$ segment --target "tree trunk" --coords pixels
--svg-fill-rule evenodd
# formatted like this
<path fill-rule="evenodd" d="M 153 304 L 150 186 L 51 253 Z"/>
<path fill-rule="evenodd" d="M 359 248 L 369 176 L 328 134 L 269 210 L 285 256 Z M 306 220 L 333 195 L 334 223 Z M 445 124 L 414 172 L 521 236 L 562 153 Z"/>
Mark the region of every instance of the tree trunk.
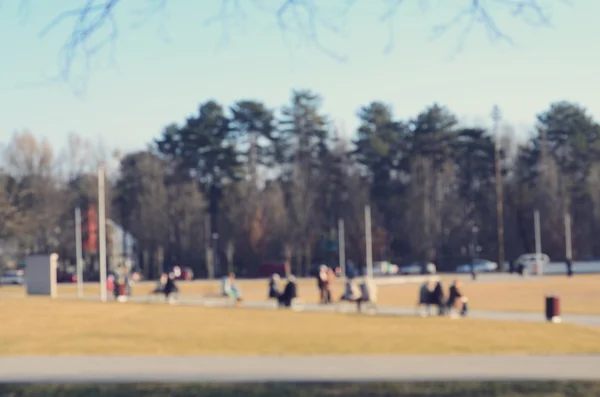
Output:
<path fill-rule="evenodd" d="M 228 271 L 229 273 L 234 272 L 234 265 L 233 261 L 235 252 L 235 245 L 233 241 L 229 240 L 227 244 L 226 251 L 227 261 Z"/>
<path fill-rule="evenodd" d="M 284 259 L 285 257 L 284 268 L 286 277 L 289 277 L 292 273 L 291 265 L 293 257 L 293 249 L 290 243 L 285 243 L 284 248 Z"/>
<path fill-rule="evenodd" d="M 310 243 L 306 243 L 304 249 L 304 253 L 305 267 L 302 274 L 305 275 L 309 273 L 312 263 L 312 248 Z"/>
<path fill-rule="evenodd" d="M 163 273 L 164 271 L 164 250 L 162 246 L 163 245 L 158 245 L 156 249 L 155 260 L 156 272 L 157 276 Z"/>
<path fill-rule="evenodd" d="M 214 277 L 214 263 L 213 259 L 214 259 L 213 253 L 213 249 L 210 247 L 208 247 L 205 252 L 206 258 L 206 268 L 207 278 L 209 279 L 213 279 Z"/>

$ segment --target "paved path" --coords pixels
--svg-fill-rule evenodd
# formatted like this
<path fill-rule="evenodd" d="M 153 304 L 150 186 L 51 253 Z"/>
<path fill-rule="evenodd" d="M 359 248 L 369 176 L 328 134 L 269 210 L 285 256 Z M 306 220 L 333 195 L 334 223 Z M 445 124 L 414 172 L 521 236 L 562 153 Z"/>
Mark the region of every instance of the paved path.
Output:
<path fill-rule="evenodd" d="M 314 381 L 341 381 L 496 380 L 600 380 L 600 356 L 400 356 L 315 356 L 311 357 L 159 357 L 52 357 L 0 357 L 0 382 L 195 382 L 211 381 L 218 382 Z"/>
<path fill-rule="evenodd" d="M 547 321 L 543 313 L 521 312 L 483 311 L 471 310 L 468 317 L 492 320 L 511 321 L 542 322 Z M 193 305 L 199 305 L 213 307 L 232 307 L 231 302 L 226 299 L 219 298 L 183 297 L 179 301 L 180 304 Z M 600 315 L 561 315 L 562 321 L 587 326 L 600 327 Z M 325 306 L 316 304 L 304 304 L 302 310 L 308 311 L 325 312 L 335 312 L 341 309 L 348 311 L 356 311 L 355 306 L 334 304 Z M 376 315 L 404 316 L 413 316 L 417 314 L 416 308 L 388 307 L 378 307 Z M 271 301 L 255 302 L 248 301 L 243 303 L 244 307 L 263 309 L 277 309 L 275 303 Z M 134 297 L 130 299 L 135 302 L 141 302 L 150 300 L 146 297 Z M 431 310 L 435 313 L 435 308 Z"/>
<path fill-rule="evenodd" d="M 470 310 L 469 317 L 489 320 L 512 321 L 539 322 L 547 322 L 543 313 L 525 312 L 511 312 Z M 189 305 L 211 307 L 234 307 L 231 301 L 221 298 L 209 298 L 197 296 L 182 296 L 177 303 L 183 305 Z M 594 327 L 600 327 L 600 315 L 591 315 L 568 314 L 560 316 L 563 322 Z M 306 311 L 323 312 L 337 312 L 339 311 L 350 312 L 356 311 L 355 307 L 350 305 L 343 305 L 335 304 L 326 306 L 315 304 L 304 304 L 302 310 Z M 401 316 L 413 316 L 417 315 L 416 308 L 396 307 L 378 307 L 376 315 Z M 242 305 L 247 308 L 270 310 L 278 309 L 273 301 L 247 301 Z M 139 303 L 150 302 L 159 304 L 165 301 L 159 296 L 135 296 L 129 298 L 129 301 Z M 2 296 L 11 297 L 24 297 L 20 294 L 0 293 L 0 299 Z M 88 296 L 83 298 L 84 300 L 98 301 L 100 297 L 94 296 Z M 74 295 L 63 295 L 58 298 L 65 299 L 79 299 Z"/>

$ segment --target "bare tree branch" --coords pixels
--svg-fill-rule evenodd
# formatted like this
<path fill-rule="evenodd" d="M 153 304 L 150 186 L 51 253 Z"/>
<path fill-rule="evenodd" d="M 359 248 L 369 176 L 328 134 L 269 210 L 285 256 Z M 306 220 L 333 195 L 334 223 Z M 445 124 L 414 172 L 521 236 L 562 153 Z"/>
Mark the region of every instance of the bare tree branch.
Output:
<path fill-rule="evenodd" d="M 463 8 L 447 22 L 434 27 L 434 36 L 439 37 L 447 33 L 452 29 L 458 26 L 461 27 L 459 37 L 457 51 L 461 51 L 474 27 L 478 25 L 484 28 L 488 38 L 491 42 L 498 41 L 503 41 L 511 45 L 515 44 L 512 38 L 499 27 L 494 17 L 489 10 L 489 5 L 502 6 L 514 18 L 522 19 L 529 24 L 541 27 L 547 27 L 551 26 L 551 18 L 546 7 L 542 6 L 539 0 L 469 0 L 469 4 Z M 566 4 L 569 0 L 557 0 Z"/>
<path fill-rule="evenodd" d="M 222 44 L 228 41 L 231 29 L 236 26 L 244 26 L 251 9 L 273 16 L 284 37 L 291 32 L 307 41 L 312 46 L 336 60 L 345 61 L 346 57 L 321 42 L 322 33 L 328 32 L 337 35 L 342 35 L 341 27 L 349 13 L 359 0 L 341 0 L 337 7 L 333 7 L 330 0 L 278 0 L 275 8 L 266 6 L 264 0 L 222 0 L 219 12 L 206 20 L 204 24 L 208 26 L 218 23 L 222 26 L 223 34 Z M 82 7 L 63 11 L 41 31 L 40 36 L 43 37 L 58 26 L 74 21 L 73 28 L 60 53 L 60 79 L 64 81 L 72 81 L 74 64 L 79 56 L 83 56 L 85 73 L 89 72 L 90 64 L 93 57 L 109 46 L 114 46 L 119 34 L 114 10 L 124 3 L 120 0 L 86 0 Z M 459 29 L 458 50 L 462 49 L 469 35 L 476 26 L 483 27 L 490 41 L 501 41 L 512 44 L 513 40 L 498 24 L 493 14 L 502 9 L 510 16 L 535 26 L 551 26 L 551 18 L 549 10 L 549 3 L 560 3 L 569 4 L 571 0 L 462 0 L 463 7 L 447 21 L 433 27 L 434 37 L 439 37 L 454 29 Z M 384 46 L 384 52 L 388 53 L 394 49 L 394 20 L 407 0 L 379 0 L 385 9 L 380 18 L 380 22 L 389 25 L 388 43 Z M 169 0 L 147 0 L 148 8 L 144 10 L 139 10 L 136 14 L 147 19 L 152 16 L 162 14 Z M 415 0 L 424 5 L 428 2 L 424 0 Z M 23 0 L 21 8 L 26 4 L 28 0 Z M 133 25 L 140 26 L 143 22 Z"/>
<path fill-rule="evenodd" d="M 43 37 L 58 26 L 70 20 L 74 20 L 74 26 L 61 51 L 61 65 L 59 76 L 63 81 L 72 80 L 72 69 L 78 54 L 84 55 L 86 75 L 89 70 L 92 59 L 109 45 L 114 45 L 118 37 L 118 29 L 114 14 L 114 10 L 121 0 L 104 0 L 100 3 L 94 0 L 86 0 L 84 7 L 64 11 L 51 21 L 40 33 L 40 37 Z"/>

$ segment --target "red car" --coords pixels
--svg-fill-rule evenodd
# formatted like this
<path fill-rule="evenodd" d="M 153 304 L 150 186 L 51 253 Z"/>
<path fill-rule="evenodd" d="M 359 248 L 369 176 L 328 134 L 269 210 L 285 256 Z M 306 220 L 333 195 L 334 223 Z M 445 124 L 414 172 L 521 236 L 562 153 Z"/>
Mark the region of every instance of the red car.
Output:
<path fill-rule="evenodd" d="M 172 272 L 176 274 L 176 279 L 179 280 L 183 280 L 188 281 L 193 279 L 194 275 L 193 270 L 189 267 L 185 267 L 175 266 L 166 273 L 170 273 Z"/>
<path fill-rule="evenodd" d="M 57 272 L 57 282 L 60 283 L 73 283 L 77 282 L 77 275 L 70 272 L 64 270 L 58 269 Z"/>

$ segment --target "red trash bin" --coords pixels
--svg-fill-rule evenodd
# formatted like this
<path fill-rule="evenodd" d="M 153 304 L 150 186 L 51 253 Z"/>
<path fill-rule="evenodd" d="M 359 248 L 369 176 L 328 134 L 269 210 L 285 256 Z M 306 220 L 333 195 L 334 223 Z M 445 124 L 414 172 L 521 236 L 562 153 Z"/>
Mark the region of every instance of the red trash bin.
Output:
<path fill-rule="evenodd" d="M 557 322 L 561 322 L 560 311 L 560 300 L 559 296 L 555 295 L 547 295 L 545 298 L 545 313 L 547 321 L 556 323 Z"/>

